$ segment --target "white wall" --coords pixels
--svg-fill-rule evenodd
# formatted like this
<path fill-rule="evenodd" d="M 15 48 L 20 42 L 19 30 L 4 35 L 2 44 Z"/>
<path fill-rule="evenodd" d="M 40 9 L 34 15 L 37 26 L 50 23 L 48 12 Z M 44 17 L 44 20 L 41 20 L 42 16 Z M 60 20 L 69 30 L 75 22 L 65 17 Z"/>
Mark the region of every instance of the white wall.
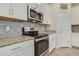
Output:
<path fill-rule="evenodd" d="M 49 4 L 50 12 L 50 17 L 51 17 L 49 21 L 48 22 L 52 25 L 47 29 L 52 30 L 56 30 L 56 22 L 57 16 L 58 12 L 57 14 L 58 8 L 58 4 L 56 3 L 52 3 L 54 4 Z"/>
<path fill-rule="evenodd" d="M 72 5 L 72 24 L 79 24 L 79 5 L 77 5 L 73 7 Z"/>

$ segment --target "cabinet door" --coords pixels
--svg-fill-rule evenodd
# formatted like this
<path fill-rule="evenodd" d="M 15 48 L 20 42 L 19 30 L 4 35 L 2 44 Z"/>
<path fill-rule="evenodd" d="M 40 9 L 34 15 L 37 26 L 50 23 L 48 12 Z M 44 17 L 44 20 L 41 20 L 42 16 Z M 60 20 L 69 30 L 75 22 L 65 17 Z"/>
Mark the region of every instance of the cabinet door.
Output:
<path fill-rule="evenodd" d="M 14 18 L 23 20 L 27 20 L 27 4 L 23 3 L 14 3 L 12 4 L 13 16 Z"/>
<path fill-rule="evenodd" d="M 9 56 L 34 56 L 34 40 L 31 40 L 27 42 L 24 42 L 21 44 L 22 43 L 18 44 L 20 47 L 19 49 L 15 49 L 13 53 L 11 50 L 11 54 L 10 52 Z M 17 47 L 17 46 L 16 45 L 16 47 Z"/>
<path fill-rule="evenodd" d="M 34 47 L 33 46 L 26 48 L 26 47 L 19 51 L 14 53 L 10 54 L 10 56 L 34 56 Z"/>
<path fill-rule="evenodd" d="M 36 10 L 37 8 L 37 4 L 35 3 L 28 3 L 28 6 L 33 9 Z"/>
<path fill-rule="evenodd" d="M 56 42 L 55 38 L 56 34 L 54 33 L 53 33 L 49 35 L 49 54 L 55 47 L 56 45 L 55 42 L 56 44 L 55 40 Z"/>
<path fill-rule="evenodd" d="M 29 56 L 34 55 L 34 40 L 30 40 L 28 41 L 27 41 L 13 45 L 12 47 L 11 45 L 12 49 L 11 48 L 10 52 L 9 56 L 15 55 L 16 56 L 24 56 L 31 55 Z"/>
<path fill-rule="evenodd" d="M 49 4 L 43 4 L 43 20 L 44 18 L 43 23 L 48 24 L 49 24 L 50 18 L 50 9 L 48 5 Z"/>
<path fill-rule="evenodd" d="M 34 56 L 34 46 L 33 46 L 26 48 L 26 47 L 20 51 L 17 52 L 17 56 Z"/>
<path fill-rule="evenodd" d="M 38 2 L 37 7 L 38 12 L 42 12 L 43 14 L 43 5 L 45 4 L 41 3 L 39 3 Z"/>
<path fill-rule="evenodd" d="M 0 3 L 0 16 L 9 16 L 10 12 L 10 4 L 8 3 Z"/>

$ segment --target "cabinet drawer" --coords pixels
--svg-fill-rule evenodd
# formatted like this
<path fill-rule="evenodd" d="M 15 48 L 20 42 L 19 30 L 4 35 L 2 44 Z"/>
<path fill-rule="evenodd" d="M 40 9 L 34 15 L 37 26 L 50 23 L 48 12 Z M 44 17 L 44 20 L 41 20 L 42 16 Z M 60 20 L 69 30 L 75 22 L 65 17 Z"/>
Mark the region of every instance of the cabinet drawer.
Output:
<path fill-rule="evenodd" d="M 9 55 L 10 56 L 33 56 L 34 54 L 34 47 L 32 46 L 28 48 L 24 47 L 26 48 L 23 49 Z"/>
<path fill-rule="evenodd" d="M 33 56 L 34 54 L 34 47 L 32 45 L 31 47 L 23 49 L 22 51 L 18 51 L 20 52 L 16 54 L 19 56 Z"/>
<path fill-rule="evenodd" d="M 33 40 L 31 40 L 21 43 L 14 45 L 13 46 L 14 48 L 10 50 L 10 53 L 14 53 L 22 50 L 23 49 L 28 48 L 32 46 L 34 46 L 34 44 Z"/>

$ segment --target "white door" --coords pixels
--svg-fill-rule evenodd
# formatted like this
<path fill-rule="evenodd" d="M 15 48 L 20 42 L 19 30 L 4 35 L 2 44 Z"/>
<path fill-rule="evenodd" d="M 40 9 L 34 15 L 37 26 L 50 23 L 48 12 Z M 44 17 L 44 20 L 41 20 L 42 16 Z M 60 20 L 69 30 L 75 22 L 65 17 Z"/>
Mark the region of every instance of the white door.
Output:
<path fill-rule="evenodd" d="M 71 22 L 70 13 L 70 9 L 65 9 L 67 10 L 60 9 L 57 21 L 57 48 L 62 47 L 71 47 Z M 70 7 L 69 6 L 69 8 L 70 8 Z"/>

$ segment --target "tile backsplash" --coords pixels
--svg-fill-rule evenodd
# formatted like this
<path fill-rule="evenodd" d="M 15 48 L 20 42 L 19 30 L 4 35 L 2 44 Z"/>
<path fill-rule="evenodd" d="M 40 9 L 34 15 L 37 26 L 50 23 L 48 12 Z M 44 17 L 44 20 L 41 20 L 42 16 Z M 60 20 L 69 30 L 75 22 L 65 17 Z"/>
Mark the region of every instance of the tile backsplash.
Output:
<path fill-rule="evenodd" d="M 39 32 L 44 32 L 46 27 L 44 25 L 36 24 L 38 23 L 26 22 L 18 22 L 6 21 L 0 21 L 0 38 L 13 36 L 22 35 L 22 27 L 31 27 L 34 28 L 32 27 L 36 28 Z M 6 31 L 6 28 L 9 27 L 9 31 Z"/>

